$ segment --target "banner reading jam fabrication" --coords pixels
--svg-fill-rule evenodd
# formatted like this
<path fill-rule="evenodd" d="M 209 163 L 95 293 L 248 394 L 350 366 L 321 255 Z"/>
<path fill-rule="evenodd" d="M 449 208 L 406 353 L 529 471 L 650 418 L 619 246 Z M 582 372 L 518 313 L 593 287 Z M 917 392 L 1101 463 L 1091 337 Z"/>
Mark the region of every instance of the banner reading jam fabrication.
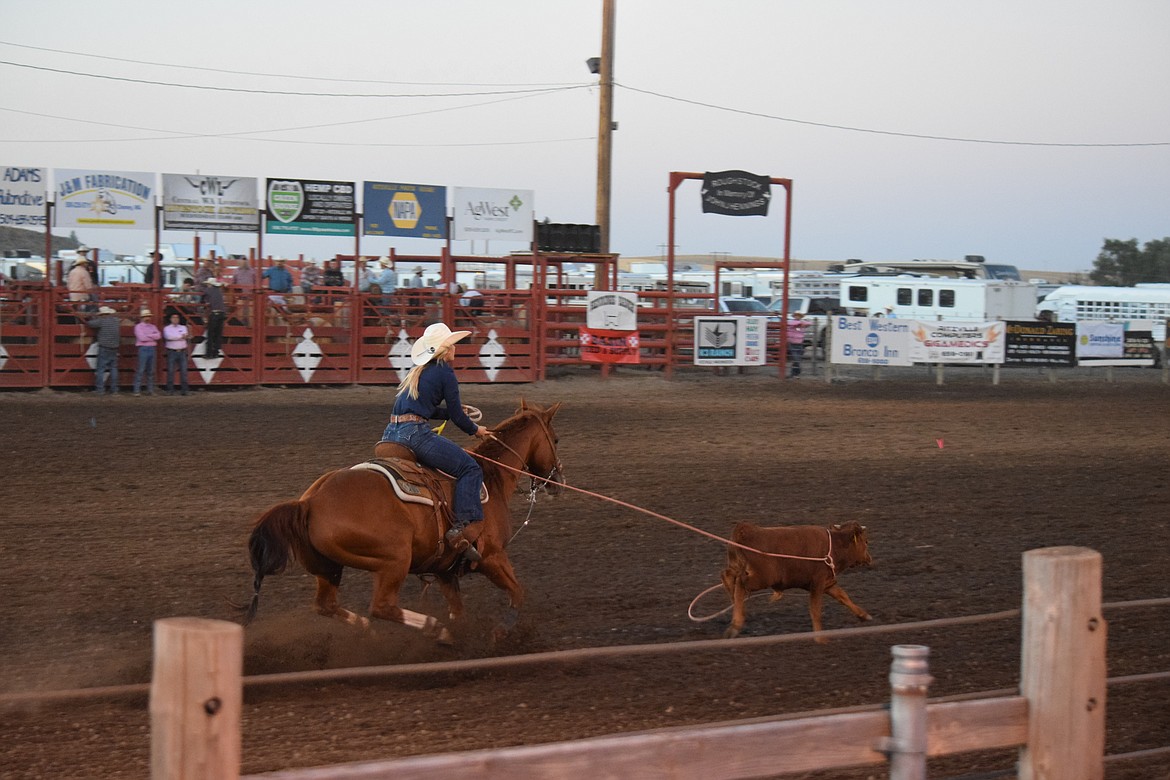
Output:
<path fill-rule="evenodd" d="M 256 232 L 259 228 L 259 211 L 256 178 L 200 175 L 162 174 L 163 228 L 167 230 L 195 230 Z"/>
<path fill-rule="evenodd" d="M 54 173 L 55 187 L 55 210 L 54 224 L 58 227 L 113 227 L 127 229 L 154 229 L 154 195 L 156 174 L 140 172 L 69 170 L 56 169 Z"/>
<path fill-rule="evenodd" d="M 331 181 L 269 178 L 266 189 L 266 233 L 335 236 L 355 236 L 355 183 Z"/>

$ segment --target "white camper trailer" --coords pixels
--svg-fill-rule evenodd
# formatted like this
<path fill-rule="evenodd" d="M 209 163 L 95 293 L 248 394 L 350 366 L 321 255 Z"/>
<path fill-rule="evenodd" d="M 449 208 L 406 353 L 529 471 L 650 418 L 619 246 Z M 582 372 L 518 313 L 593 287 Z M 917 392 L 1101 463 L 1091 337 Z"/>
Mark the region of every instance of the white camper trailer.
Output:
<path fill-rule="evenodd" d="M 1170 284 L 1137 284 L 1133 287 L 1066 285 L 1051 291 L 1037 306 L 1039 314 L 1061 322 L 1094 321 L 1114 321 L 1126 323 L 1128 328 L 1134 330 L 1150 329 L 1156 342 L 1166 343 L 1167 321 L 1170 317 Z"/>
<path fill-rule="evenodd" d="M 841 283 L 840 305 L 851 313 L 861 316 L 894 316 L 907 319 L 977 321 L 1004 320 L 1030 320 L 1036 317 L 1036 287 L 1032 283 L 1005 280 L 896 276 L 892 277 L 859 277 Z"/>

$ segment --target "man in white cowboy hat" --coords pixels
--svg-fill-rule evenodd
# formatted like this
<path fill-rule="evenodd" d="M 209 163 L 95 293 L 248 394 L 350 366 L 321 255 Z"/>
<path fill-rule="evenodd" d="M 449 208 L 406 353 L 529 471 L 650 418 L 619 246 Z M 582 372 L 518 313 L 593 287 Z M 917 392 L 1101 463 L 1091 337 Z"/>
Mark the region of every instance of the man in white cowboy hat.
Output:
<path fill-rule="evenodd" d="M 378 285 L 381 290 L 385 293 L 391 293 L 398 287 L 398 274 L 394 267 L 393 261 L 387 255 L 379 258 L 379 263 L 381 270 L 371 278 L 371 282 Z"/>
<path fill-rule="evenodd" d="M 67 275 L 66 281 L 69 292 L 69 300 L 74 301 L 87 301 L 94 300 L 98 290 L 98 286 L 89 268 L 89 262 L 85 254 L 88 250 L 83 247 L 78 250 L 78 255 Z"/>
<path fill-rule="evenodd" d="M 452 528 L 445 534 L 448 545 L 472 560 L 480 560 L 479 554 L 464 535 L 467 526 L 484 518 L 479 497 L 483 481 L 482 470 L 474 458 L 454 442 L 435 433 L 428 424 L 431 419 L 448 419 L 468 435 L 482 438 L 490 435 L 490 430 L 468 418 L 461 403 L 458 382 L 449 361 L 454 353 L 454 344 L 470 335 L 470 331 L 452 331 L 443 322 L 429 325 L 412 346 L 411 358 L 414 365 L 399 385 L 389 424 L 385 429 L 381 440 L 398 443 L 409 448 L 423 465 L 443 471 L 455 477 Z"/>
<path fill-rule="evenodd" d="M 97 330 L 95 339 L 99 347 L 95 375 L 95 394 L 102 395 L 105 391 L 105 379 L 108 374 L 111 395 L 118 393 L 118 354 L 121 341 L 120 330 L 121 323 L 115 310 L 108 306 L 102 306 L 97 310 L 97 315 L 86 322 L 87 326 Z"/>
<path fill-rule="evenodd" d="M 223 328 L 227 315 L 225 299 L 222 288 L 224 283 L 216 277 L 212 277 L 206 280 L 203 296 L 207 311 L 204 347 L 204 359 L 214 359 L 223 357 L 221 350 Z"/>
<path fill-rule="evenodd" d="M 157 372 L 157 345 L 162 336 L 161 332 L 153 320 L 153 315 L 151 310 L 143 308 L 139 315 L 140 320 L 134 327 L 134 334 L 138 355 L 133 391 L 134 396 L 139 396 L 145 380 L 146 390 L 149 395 L 155 395 L 155 380 Z"/>

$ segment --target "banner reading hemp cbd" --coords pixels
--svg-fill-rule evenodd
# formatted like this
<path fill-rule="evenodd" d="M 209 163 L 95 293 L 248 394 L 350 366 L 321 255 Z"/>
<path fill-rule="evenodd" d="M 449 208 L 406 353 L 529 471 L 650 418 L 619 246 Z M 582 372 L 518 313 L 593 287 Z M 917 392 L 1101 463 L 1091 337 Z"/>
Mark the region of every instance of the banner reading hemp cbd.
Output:
<path fill-rule="evenodd" d="M 355 236 L 355 195 L 356 189 L 353 182 L 289 179 L 269 179 L 266 184 L 266 234 L 324 235 L 329 236 Z"/>

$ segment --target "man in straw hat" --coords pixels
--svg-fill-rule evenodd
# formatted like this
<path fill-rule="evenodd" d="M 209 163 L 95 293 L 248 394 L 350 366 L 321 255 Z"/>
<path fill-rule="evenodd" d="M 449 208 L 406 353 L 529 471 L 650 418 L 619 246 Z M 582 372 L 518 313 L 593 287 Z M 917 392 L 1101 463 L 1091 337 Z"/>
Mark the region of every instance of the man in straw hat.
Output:
<path fill-rule="evenodd" d="M 95 300 L 98 290 L 98 286 L 89 268 L 89 262 L 85 254 L 89 250 L 82 246 L 77 250 L 78 254 L 66 277 L 66 281 L 69 292 L 69 300 L 74 301 L 88 301 Z"/>
<path fill-rule="evenodd" d="M 140 313 L 140 320 L 134 327 L 135 342 L 138 353 L 138 358 L 134 382 L 133 392 L 134 396 L 139 396 L 142 388 L 144 376 L 147 391 L 149 395 L 155 395 L 155 379 L 157 371 L 157 345 L 162 335 L 159 329 L 153 320 L 153 313 L 148 309 L 142 309 Z"/>
<path fill-rule="evenodd" d="M 95 394 L 102 395 L 105 391 L 105 379 L 108 374 L 111 395 L 118 393 L 118 353 L 121 339 L 120 334 L 120 321 L 115 310 L 108 306 L 101 306 L 98 310 L 97 315 L 86 322 L 87 326 L 96 329 L 96 341 L 99 347 L 95 374 Z"/>
<path fill-rule="evenodd" d="M 487 428 L 472 421 L 463 410 L 456 376 L 449 362 L 454 353 L 454 344 L 470 335 L 470 331 L 452 331 L 443 322 L 429 325 L 412 346 L 411 358 L 414 365 L 398 387 L 390 421 L 380 439 L 408 447 L 423 465 L 443 471 L 455 477 L 452 526 L 445 538 L 454 550 L 463 552 L 470 560 L 480 560 L 480 555 L 463 534 L 467 526 L 484 518 L 479 494 L 483 483 L 482 470 L 474 458 L 454 442 L 435 433 L 429 426 L 430 419 L 448 419 L 468 435 L 484 438 L 491 434 Z"/>
<path fill-rule="evenodd" d="M 376 274 L 372 276 L 371 282 L 378 285 L 384 293 L 393 293 L 398 285 L 398 274 L 394 267 L 393 261 L 388 256 L 381 256 L 378 261 L 381 270 Z"/>

